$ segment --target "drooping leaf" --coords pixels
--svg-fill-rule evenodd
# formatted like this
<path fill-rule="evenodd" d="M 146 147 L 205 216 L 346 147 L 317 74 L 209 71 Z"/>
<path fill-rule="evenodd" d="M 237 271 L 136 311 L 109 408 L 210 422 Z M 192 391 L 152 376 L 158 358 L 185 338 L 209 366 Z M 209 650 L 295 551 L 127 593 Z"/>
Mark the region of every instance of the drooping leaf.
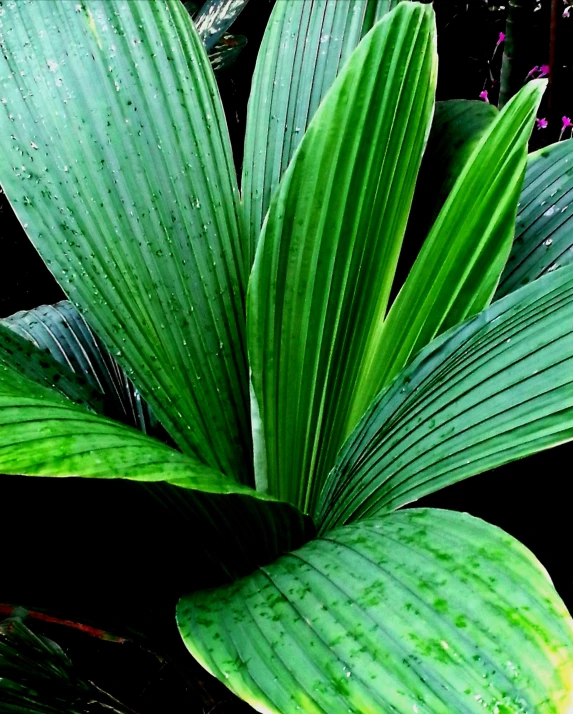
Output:
<path fill-rule="evenodd" d="M 510 250 L 513 237 L 516 209 L 526 164 L 527 144 L 545 85 L 543 79 L 528 84 L 506 107 L 484 133 L 471 154 L 441 210 L 404 284 L 384 321 L 380 321 L 372 332 L 364 356 L 346 433 L 350 433 L 370 404 L 374 396 L 427 344 L 437 335 L 483 309 L 490 303 Z"/>
<path fill-rule="evenodd" d="M 249 244 L 249 269 L 253 261 L 261 228 L 273 194 L 321 101 L 330 88 L 340 70 L 365 33 L 396 4 L 396 0 L 305 0 L 282 0 L 275 4 L 260 49 L 254 75 L 248 109 L 242 181 L 242 193 L 250 233 Z"/>
<path fill-rule="evenodd" d="M 541 565 L 526 548 L 499 529 L 466 514 L 427 509 L 403 511 L 333 531 L 229 587 L 195 593 L 180 600 L 177 619 L 185 644 L 202 665 L 260 712 L 276 714 L 364 714 L 390 712 L 397 714 L 509 713 L 565 714 L 573 703 L 573 622 Z"/>
<path fill-rule="evenodd" d="M 469 321 L 443 335 L 426 347 L 386 390 L 381 393 L 346 443 L 322 493 L 317 519 L 322 531 L 358 519 L 393 510 L 446 486 L 506 463 L 573 439 L 573 266 L 545 277 L 497 302 Z"/>
<path fill-rule="evenodd" d="M 102 412 L 104 404 L 102 392 L 81 375 L 74 374 L 73 370 L 57 361 L 49 352 L 30 343 L 28 339 L 8 328 L 4 321 L 0 320 L 0 369 L 8 367 L 21 373 L 24 377 L 44 386 L 53 388 L 75 403 L 80 404 L 92 411 Z"/>
<path fill-rule="evenodd" d="M 252 399 L 257 487 L 310 512 L 339 449 L 361 358 L 370 331 L 384 313 L 433 107 L 436 67 L 434 17 L 430 6 L 403 2 L 366 36 L 344 68 L 313 119 L 271 205 L 252 272 L 248 297 L 248 340 L 253 392 Z"/>
<path fill-rule="evenodd" d="M 97 412 L 137 427 L 149 434 L 165 437 L 150 409 L 116 361 L 89 327 L 83 315 L 68 301 L 61 301 L 54 305 L 44 305 L 29 311 L 22 311 L 0 321 L 0 327 L 3 325 L 30 341 L 43 350 L 47 350 L 56 361 L 73 372 L 83 376 L 96 391 L 105 396 L 105 402 Z M 66 393 L 70 399 L 74 397 Z"/>
<path fill-rule="evenodd" d="M 514 243 L 495 296 L 495 300 L 549 272 L 573 262 L 573 140 L 566 140 L 552 145 L 530 154 L 518 209 Z"/>
<path fill-rule="evenodd" d="M 248 482 L 251 468 L 248 414 L 248 380 L 244 339 L 244 294 L 246 283 L 236 181 L 226 126 L 213 74 L 190 17 L 180 3 L 55 0 L 51 2 L 25 2 L 3 5 L 0 70 L 3 101 L 0 108 L 0 181 L 24 228 L 74 304 L 87 314 L 90 324 L 132 379 L 180 448 L 228 475 Z"/>
<path fill-rule="evenodd" d="M 465 100 L 437 101 L 428 142 L 420 169 L 404 242 L 404 248 L 400 255 L 393 287 L 394 298 L 402 286 L 422 245 L 448 196 L 476 146 L 499 112 L 493 105 L 481 101 Z"/>
<path fill-rule="evenodd" d="M 210 50 L 217 44 L 224 33 L 232 24 L 246 5 L 249 0 L 207 0 L 194 18 L 196 29 L 207 50 Z"/>

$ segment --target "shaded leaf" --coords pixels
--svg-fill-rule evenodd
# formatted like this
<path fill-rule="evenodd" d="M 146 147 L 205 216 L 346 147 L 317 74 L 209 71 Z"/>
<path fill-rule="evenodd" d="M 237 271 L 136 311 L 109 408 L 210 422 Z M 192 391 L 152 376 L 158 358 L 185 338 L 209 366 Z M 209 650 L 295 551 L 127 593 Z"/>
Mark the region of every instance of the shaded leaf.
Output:
<path fill-rule="evenodd" d="M 125 370 L 181 449 L 231 477 L 249 481 L 251 469 L 246 354 L 244 339 L 244 292 L 246 284 L 236 181 L 226 125 L 213 74 L 190 17 L 180 3 L 56 1 L 3 5 L 0 74 L 4 100 L 0 110 L 0 130 L 6 139 L 0 144 L 0 181 L 20 221 L 63 288 Z"/>
<path fill-rule="evenodd" d="M 437 714 L 481 714 L 484 710 L 506 714 L 518 712 L 545 714 L 568 711 L 573 701 L 573 622 L 540 564 L 526 548 L 499 529 L 466 514 L 426 509 L 403 511 L 333 531 L 229 587 L 195 593 L 180 600 L 177 619 L 185 644 L 202 665 L 258 711 L 276 714 L 363 714 L 370 712 Z"/>
<path fill-rule="evenodd" d="M 196 29 L 207 50 L 210 50 L 217 44 L 224 33 L 232 24 L 246 5 L 249 0 L 207 0 L 194 18 Z"/>
<path fill-rule="evenodd" d="M 341 443 L 361 360 L 370 332 L 384 313 L 433 108 L 436 67 L 434 16 L 430 6 L 403 2 L 370 32 L 352 55 L 313 119 L 271 205 L 252 272 L 248 297 L 248 340 L 253 392 L 252 401 L 257 486 L 311 513 L 325 475 L 333 465 Z"/>
<path fill-rule="evenodd" d="M 506 463 L 573 439 L 573 335 L 571 328 L 573 309 L 573 268 L 567 268 L 543 278 L 495 303 L 477 316 L 433 341 L 416 358 L 376 400 L 344 446 L 322 494 L 317 519 L 322 531 L 347 522 L 393 510 L 446 486 Z"/>
<path fill-rule="evenodd" d="M 551 145 L 531 154 L 530 153 L 518 210 L 514 243 L 495 295 L 498 299 L 545 274 L 573 262 L 573 139 Z"/>
<path fill-rule="evenodd" d="M 225 34 L 221 40 L 217 43 L 209 53 L 209 58 L 214 71 L 217 72 L 224 70 L 234 62 L 239 54 L 247 43 L 247 37 L 236 35 Z"/>
<path fill-rule="evenodd" d="M 106 397 L 105 406 L 95 411 L 136 427 L 163 439 L 167 436 L 160 427 L 148 406 L 112 356 L 90 328 L 82 314 L 68 301 L 61 301 L 54 305 L 44 305 L 32 310 L 22 311 L 0 321 L 0 325 L 4 325 L 33 343 L 42 350 L 47 350 L 55 360 L 73 372 L 82 375 L 94 389 Z M 73 399 L 72 395 L 65 393 L 68 397 Z"/>
<path fill-rule="evenodd" d="M 526 163 L 527 145 L 546 81 L 538 80 L 528 84 L 506 107 L 483 134 L 465 165 L 441 210 L 404 284 L 384 321 L 380 321 L 371 334 L 363 359 L 361 372 L 347 429 L 348 434 L 369 406 L 373 398 L 412 358 L 423 347 L 440 333 L 484 309 L 491 300 L 511 247 L 515 222 L 515 214 Z"/>
<path fill-rule="evenodd" d="M 395 0 L 306 0 L 282 0 L 275 4 L 259 52 L 253 80 L 248 109 L 242 181 L 242 193 L 250 233 L 249 246 L 249 269 L 253 261 L 260 232 L 272 195 L 289 163 L 321 101 L 330 88 L 340 70 L 365 33 L 396 4 Z"/>

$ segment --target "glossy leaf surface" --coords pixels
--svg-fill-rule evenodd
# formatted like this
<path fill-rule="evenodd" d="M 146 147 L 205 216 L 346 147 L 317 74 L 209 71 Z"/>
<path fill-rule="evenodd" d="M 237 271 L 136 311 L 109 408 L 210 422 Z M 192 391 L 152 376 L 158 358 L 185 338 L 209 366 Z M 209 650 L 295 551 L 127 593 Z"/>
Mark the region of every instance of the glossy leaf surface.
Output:
<path fill-rule="evenodd" d="M 352 55 L 313 119 L 273 201 L 258 249 L 248 293 L 248 340 L 253 392 L 252 404 L 257 486 L 309 512 L 339 449 L 361 361 L 372 328 L 384 314 L 433 108 L 436 68 L 433 10 L 427 5 L 403 3 L 375 26 Z"/>
<path fill-rule="evenodd" d="M 428 345 L 388 388 L 381 393 L 346 443 L 323 491 L 317 520 L 323 530 L 355 520 L 396 509 L 425 495 L 474 475 L 572 439 L 573 433 L 573 268 L 565 268 L 509 295 L 461 326 L 450 331 Z"/>
<path fill-rule="evenodd" d="M 400 714 L 504 713 L 566 714 L 573 703 L 573 622 L 542 567 L 526 548 L 497 528 L 466 514 L 425 509 L 405 511 L 335 530 L 227 588 L 195 593 L 180 600 L 177 620 L 186 645 L 204 666 L 256 709 L 267 714 L 377 714 L 389 712 Z"/>
<path fill-rule="evenodd" d="M 365 33 L 397 3 L 393 0 L 290 0 L 282 0 L 275 4 L 258 56 L 248 108 L 242 183 L 242 192 L 249 229 L 249 268 L 252 263 L 261 228 L 273 194 L 321 101 L 332 85 L 338 73 Z"/>

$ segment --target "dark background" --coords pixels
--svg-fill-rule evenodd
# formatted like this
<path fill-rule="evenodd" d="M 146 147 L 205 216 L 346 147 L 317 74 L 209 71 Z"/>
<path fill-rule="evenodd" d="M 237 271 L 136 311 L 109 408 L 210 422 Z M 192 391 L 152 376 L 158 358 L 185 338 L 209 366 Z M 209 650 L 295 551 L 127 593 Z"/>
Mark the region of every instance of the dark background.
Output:
<path fill-rule="evenodd" d="M 250 711 L 202 672 L 185 651 L 175 630 L 173 611 L 178 594 L 210 580 L 210 564 L 201 558 L 201 533 L 185 531 L 135 483 L 2 477 L 0 488 L 0 533 L 3 561 L 0 579 L 0 603 L 11 603 L 98 625 L 123 635 L 127 627 L 151 635 L 151 649 L 169 654 L 174 664 L 168 664 L 135 645 L 101 642 L 65 628 L 43 626 L 45 631 L 64 646 L 82 671 L 141 713 L 192 711 L 233 712 Z M 572 446 L 564 445 L 455 485 L 422 500 L 420 504 L 465 511 L 498 525 L 526 544 L 546 567 L 569 609 L 573 609 L 573 581 L 569 543 L 571 518 L 567 484 L 571 473 Z M 504 2 L 436 0 L 440 60 L 438 99 L 475 98 L 486 88 L 492 101 L 497 97 L 502 48 L 492 57 L 499 33 L 506 27 Z M 0 317 L 65 297 L 21 229 L 5 199 L 0 194 Z M 248 44 L 234 66 L 220 76 L 220 87 L 228 118 L 236 163 L 240 167 L 247 100 L 256 54 L 274 0 L 251 0 L 231 30 L 248 38 Z M 552 89 L 552 106 L 544 105 L 540 116 L 550 115 L 550 128 L 534 132 L 532 147 L 557 140 L 561 115 L 573 113 L 570 60 L 573 20 L 562 19 L 560 4 L 556 69 Z M 548 63 L 550 2 L 542 2 L 532 21 L 531 66 Z"/>

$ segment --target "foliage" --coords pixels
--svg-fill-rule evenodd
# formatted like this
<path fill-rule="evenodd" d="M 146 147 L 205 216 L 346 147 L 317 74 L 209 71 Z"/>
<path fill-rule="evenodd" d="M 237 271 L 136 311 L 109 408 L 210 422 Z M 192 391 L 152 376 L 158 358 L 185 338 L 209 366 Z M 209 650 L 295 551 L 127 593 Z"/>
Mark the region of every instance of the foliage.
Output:
<path fill-rule="evenodd" d="M 530 134 L 545 82 L 531 81 L 498 113 L 494 109 L 459 131 L 466 104 L 439 107 L 429 148 L 449 143 L 459 151 L 425 151 L 434 116 L 437 61 L 434 15 L 429 5 L 362 0 L 276 3 L 259 56 L 249 108 L 241 197 L 216 83 L 201 38 L 181 3 L 7 2 L 1 10 L 0 180 L 15 212 L 72 303 L 15 316 L 0 326 L 0 469 L 7 474 L 124 478 L 158 483 L 202 525 L 206 550 L 218 531 L 229 529 L 229 552 L 217 552 L 234 583 L 184 597 L 177 611 L 183 640 L 199 661 L 260 712 L 357 712 L 568 712 L 573 698 L 573 622 L 538 562 L 525 548 L 496 528 L 466 515 L 426 509 L 396 511 L 427 492 L 572 437 L 571 386 L 566 367 L 573 356 L 567 320 L 571 313 L 573 271 L 564 267 L 490 305 L 510 253 Z M 399 291 L 393 289 L 404 236 L 424 243 Z M 133 405 L 143 398 L 165 431 L 151 433 Z M 531 160 L 526 189 L 536 198 L 547 186 L 534 180 Z M 421 203 L 420 186 L 435 175 L 442 181 Z"/>

